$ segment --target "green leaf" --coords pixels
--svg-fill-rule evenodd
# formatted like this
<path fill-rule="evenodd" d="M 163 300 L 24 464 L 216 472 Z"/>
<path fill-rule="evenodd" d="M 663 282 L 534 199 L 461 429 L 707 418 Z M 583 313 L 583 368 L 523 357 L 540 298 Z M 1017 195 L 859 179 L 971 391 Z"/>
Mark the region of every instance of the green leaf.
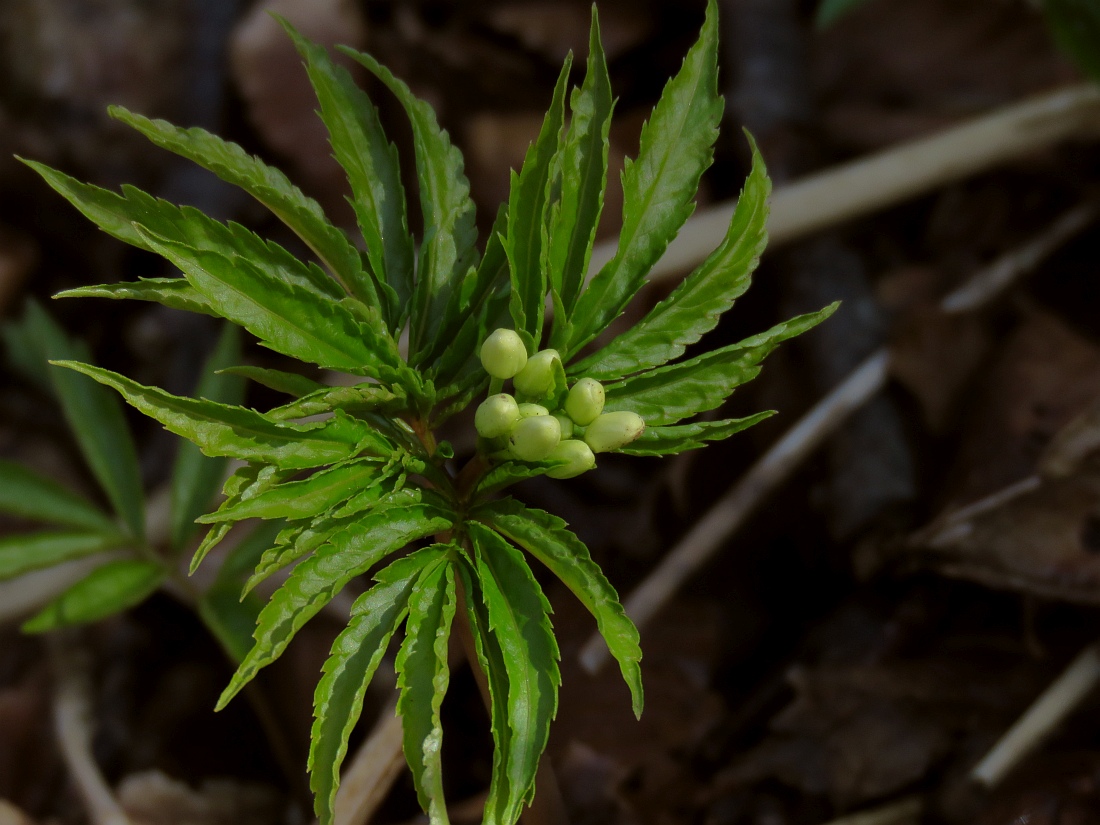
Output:
<path fill-rule="evenodd" d="M 528 149 L 520 173 L 512 172 L 507 227 L 504 243 L 511 274 L 511 291 L 510 308 L 515 330 L 529 335 L 536 342 L 541 339 L 547 289 L 547 275 L 542 265 L 543 247 L 551 179 L 550 168 L 561 141 L 564 118 L 565 93 L 572 61 L 571 53 L 565 61 L 555 87 L 551 104 L 546 114 L 538 137 Z"/>
<path fill-rule="evenodd" d="M 427 812 L 431 825 L 446 825 L 449 821 L 443 792 L 441 751 L 443 734 L 440 710 L 449 683 L 448 642 L 456 605 L 454 570 L 451 564 L 445 563 L 429 569 L 420 579 L 409 601 L 405 637 L 396 661 L 400 694 L 396 711 L 402 719 L 404 752 L 411 771 L 421 806 Z"/>
<path fill-rule="evenodd" d="M 463 159 L 446 132 L 440 128 L 431 106 L 413 95 L 407 85 L 369 55 L 341 46 L 341 51 L 360 63 L 379 79 L 397 98 L 406 111 L 412 127 L 424 228 L 410 317 L 410 363 L 419 364 L 421 356 L 435 344 L 435 336 L 449 326 L 448 310 L 452 307 L 451 297 L 476 255 L 475 209 L 469 194 L 469 184 L 463 172 Z"/>
<path fill-rule="evenodd" d="M 117 526 L 111 517 L 104 513 L 80 495 L 18 464 L 0 460 L 0 511 L 36 521 L 75 527 L 100 532 L 112 532 L 117 530 Z"/>
<path fill-rule="evenodd" d="M 268 388 L 299 398 L 309 395 L 315 392 L 329 390 L 329 387 L 300 374 L 273 369 L 250 366 L 233 366 L 220 369 L 221 373 L 240 376 L 254 381 Z"/>
<path fill-rule="evenodd" d="M 305 61 L 308 74 L 321 106 L 320 115 L 328 130 L 335 158 L 345 170 L 353 195 L 351 200 L 366 246 L 367 257 L 382 291 L 390 290 L 388 313 L 391 331 L 400 327 L 412 293 L 414 262 L 413 239 L 409 232 L 397 149 L 385 136 L 375 107 L 344 68 L 333 63 L 323 48 L 304 39 L 286 20 L 276 17 L 289 34 Z"/>
<path fill-rule="evenodd" d="M 300 287 L 273 277 L 244 258 L 211 250 L 198 250 L 142 230 L 147 243 L 182 270 L 187 279 L 219 315 L 245 328 L 273 350 L 324 367 L 372 377 L 387 383 L 409 379 L 410 373 L 403 363 L 393 340 L 386 332 L 358 319 L 346 303 L 337 303 Z"/>
<path fill-rule="evenodd" d="M 408 613 L 408 603 L 415 584 L 434 573 L 442 560 L 443 545 L 433 545 L 392 563 L 373 577 L 377 584 L 357 599 L 352 607 L 348 626 L 334 641 L 315 692 L 314 712 L 309 759 L 310 785 L 315 795 L 315 812 L 321 825 L 332 823 L 334 801 L 340 782 L 340 769 L 347 751 L 349 737 L 361 714 L 365 692 L 377 669 L 394 633 Z"/>
<path fill-rule="evenodd" d="M 196 445 L 189 441 L 181 441 L 173 469 L 171 494 L 170 540 L 173 547 L 179 549 L 189 540 L 196 530 L 194 520 L 207 511 L 225 472 L 225 459 L 205 457 Z M 244 398 L 244 380 L 229 374 L 219 374 L 221 368 L 240 359 L 240 337 L 237 328 L 226 324 L 213 351 L 207 361 L 195 392 L 196 397 L 232 405 L 240 405 Z"/>
<path fill-rule="evenodd" d="M 87 217 L 112 236 L 147 251 L 158 252 L 148 239 L 149 233 L 197 250 L 208 250 L 242 257 L 272 277 L 303 288 L 323 298 L 338 300 L 344 297 L 344 291 L 316 265 L 303 263 L 277 244 L 265 241 L 238 223 L 222 224 L 191 206 L 178 207 L 164 200 L 156 198 L 132 186 L 124 185 L 120 194 L 84 183 L 44 165 L 27 161 L 49 184 Z M 178 299 L 178 293 L 167 293 L 172 299 Z"/>
<path fill-rule="evenodd" d="M 352 578 L 363 573 L 387 555 L 414 540 L 447 529 L 454 519 L 434 505 L 421 503 L 417 491 L 403 490 L 393 495 L 387 505 L 381 505 L 333 536 L 310 557 L 297 566 L 261 612 L 255 634 L 256 642 L 218 701 L 217 709 L 221 709 L 262 668 L 280 656 L 298 630 L 345 586 Z"/>
<path fill-rule="evenodd" d="M 568 359 L 616 318 L 644 282 L 645 276 L 694 209 L 694 198 L 703 171 L 710 165 L 723 105 L 717 90 L 717 8 L 715 0 L 710 0 L 699 39 L 689 52 L 679 73 L 668 82 L 648 122 L 642 128 L 639 156 L 634 162 L 627 161 L 622 177 L 624 203 L 622 228 L 615 257 L 600 270 L 580 297 L 571 320 L 574 330 L 562 359 Z"/>
<path fill-rule="evenodd" d="M 63 370 L 46 368 L 46 362 L 56 359 L 90 358 L 86 347 L 70 340 L 44 310 L 33 302 L 28 304 L 25 317 L 25 327 L 40 359 L 40 369 L 47 369 L 53 390 L 84 457 L 111 504 L 135 536 L 140 537 L 144 534 L 144 500 L 140 469 L 135 447 L 118 400 L 86 377 Z"/>
<path fill-rule="evenodd" d="M 252 498 L 199 518 L 199 523 L 213 523 L 251 518 L 272 519 L 278 518 L 297 519 L 313 518 L 346 500 L 366 487 L 377 483 L 384 477 L 382 473 L 384 462 L 380 459 L 364 459 L 323 469 L 306 479 L 282 483 Z"/>
<path fill-rule="evenodd" d="M 55 362 L 118 391 L 129 404 L 158 421 L 167 429 L 196 443 L 205 455 L 226 456 L 253 462 L 272 464 L 284 469 L 305 469 L 347 459 L 367 448 L 388 455 L 391 448 L 363 422 L 338 413 L 325 421 L 302 425 L 273 422 L 251 409 L 204 400 L 176 396 L 154 387 L 147 387 L 111 371 L 74 361 Z"/>
<path fill-rule="evenodd" d="M 1058 47 L 1094 82 L 1100 82 L 1100 9 L 1094 0 L 1042 0 L 1042 6 L 1048 27 Z"/>
<path fill-rule="evenodd" d="M 634 713 L 640 717 L 643 705 L 643 695 L 639 663 L 641 656 L 638 631 L 625 613 L 614 590 L 598 566 L 592 559 L 587 548 L 568 528 L 564 521 L 544 511 L 526 507 L 512 498 L 508 498 L 483 505 L 473 514 L 539 559 L 573 592 L 595 618 L 600 632 L 617 661 L 632 695 Z"/>
<path fill-rule="evenodd" d="M 276 571 L 288 566 L 316 550 L 332 536 L 353 520 L 349 518 L 338 518 L 327 515 L 306 522 L 291 522 L 279 535 L 274 544 L 264 551 L 251 574 L 244 585 L 242 592 L 247 594 Z"/>
<path fill-rule="evenodd" d="M 491 468 L 481 479 L 476 488 L 476 496 L 486 496 L 494 492 L 500 491 L 521 481 L 543 475 L 561 463 L 552 461 L 534 462 L 505 461 Z"/>
<path fill-rule="evenodd" d="M 197 611 L 204 624 L 233 661 L 239 663 L 250 649 L 252 641 L 251 636 L 259 613 L 263 605 L 262 601 L 253 595 L 240 597 L 239 585 L 226 581 L 216 583 L 199 598 L 196 605 Z"/>
<path fill-rule="evenodd" d="M 489 694 L 491 729 L 494 745 L 491 779 L 484 810 L 483 825 L 504 825 L 507 821 L 500 816 L 516 801 L 511 797 L 509 773 L 510 763 L 509 756 L 513 735 L 509 720 L 509 700 L 507 667 L 501 646 L 492 631 L 481 585 L 472 561 L 463 554 L 456 570 L 461 579 L 464 600 L 479 667 L 485 676 Z"/>
<path fill-rule="evenodd" d="M 399 389 L 391 390 L 376 384 L 365 383 L 352 386 L 323 387 L 302 397 L 291 403 L 269 410 L 266 414 L 271 419 L 281 421 L 305 417 L 328 412 L 338 408 L 345 412 L 363 412 L 379 410 L 398 412 L 402 411 L 407 403 L 405 395 Z"/>
<path fill-rule="evenodd" d="M 159 565 L 144 561 L 120 560 L 103 565 L 65 591 L 22 626 L 24 633 L 39 633 L 62 627 L 92 622 L 125 610 L 142 602 L 157 589 L 166 576 L 165 570 Z"/>
<path fill-rule="evenodd" d="M 240 586 L 244 579 L 257 565 L 264 552 L 274 544 L 286 526 L 285 520 L 275 519 L 255 525 L 251 531 L 228 551 L 218 571 L 216 583 L 227 583 L 232 585 L 239 595 Z M 250 639 L 252 627 L 249 627 Z"/>
<path fill-rule="evenodd" d="M 457 332 L 451 327 L 442 334 L 426 360 L 433 363 L 432 371 L 439 382 L 453 382 L 439 397 L 451 396 L 456 384 L 463 386 L 470 381 L 487 380 L 479 356 L 480 347 L 491 330 L 503 326 L 509 319 L 510 273 L 507 255 L 504 249 L 503 234 L 507 227 L 507 204 L 501 204 L 494 224 L 487 241 L 485 252 L 477 268 L 468 273 L 455 299 L 459 308 L 453 315 L 462 321 Z"/>
<path fill-rule="evenodd" d="M 557 662 L 560 656 L 549 618 L 550 606 L 521 553 L 494 531 L 476 522 L 467 524 L 473 545 L 478 574 L 491 630 L 500 644 L 508 679 L 508 720 L 512 736 L 506 758 L 509 793 L 497 813 L 502 822 L 516 822 L 525 801 L 529 803 L 535 792 L 535 778 L 539 759 L 546 745 L 550 724 L 557 712 L 557 691 L 561 681 Z"/>
<path fill-rule="evenodd" d="M 182 277 L 140 279 L 136 281 L 83 287 L 66 290 L 56 294 L 55 298 L 93 297 L 119 300 L 128 299 L 155 302 L 170 308 L 218 317 L 208 301 Z"/>
<path fill-rule="evenodd" d="M 151 120 L 116 106 L 108 108 L 111 115 L 136 129 L 157 145 L 191 160 L 209 170 L 222 179 L 243 189 L 269 209 L 307 244 L 350 293 L 363 267 L 360 254 L 340 229 L 330 223 L 316 201 L 303 195 L 281 172 L 245 152 L 240 146 L 223 140 L 199 128 L 183 129 L 161 120 Z"/>
<path fill-rule="evenodd" d="M 96 533 L 69 531 L 65 532 L 42 532 L 30 534 L 11 534 L 0 538 L 0 582 L 30 571 L 52 566 L 73 559 L 80 558 L 114 549 L 127 543 L 127 539 L 115 533 Z"/>
<path fill-rule="evenodd" d="M 676 454 L 689 450 L 704 447 L 706 442 L 722 440 L 753 425 L 773 415 L 775 411 L 764 411 L 744 418 L 695 422 L 681 425 L 648 427 L 640 438 L 617 450 L 623 453 L 642 456 L 655 456 Z"/>
<path fill-rule="evenodd" d="M 238 502 L 260 494 L 292 473 L 273 466 L 260 464 L 248 464 L 234 471 L 225 481 L 222 491 L 225 499 L 219 507 L 223 509 L 234 505 Z M 196 550 L 191 562 L 189 573 L 193 575 L 199 565 L 210 551 L 217 546 L 233 527 L 233 523 L 222 523 L 211 528 Z"/>
<path fill-rule="evenodd" d="M 618 336 L 607 345 L 568 369 L 570 376 L 593 378 L 600 381 L 614 380 L 638 371 L 663 364 L 681 356 L 687 346 L 694 343 L 715 327 L 719 319 L 747 289 L 767 241 L 768 198 L 772 186 L 754 140 L 749 136 L 753 163 L 725 237 L 719 247 L 664 300 L 657 304 L 640 322 Z"/>
<path fill-rule="evenodd" d="M 722 404 L 735 388 L 754 378 L 760 371 L 760 363 L 779 343 L 804 332 L 831 315 L 839 304 L 834 304 L 820 311 L 796 317 L 745 341 L 709 352 L 686 361 L 641 373 L 606 387 L 605 411 L 626 410 L 636 412 L 650 425 L 658 426 L 672 424 L 698 413 L 713 409 Z"/>
<path fill-rule="evenodd" d="M 614 104 L 606 60 L 601 43 L 597 11 L 593 4 L 586 75 L 581 87 L 573 91 L 570 102 L 571 115 L 568 133 L 560 155 L 561 177 L 560 199 L 552 208 L 547 266 L 557 305 L 551 347 L 564 347 L 568 342 L 568 319 L 572 315 L 583 284 L 603 206 L 607 182 L 609 133 Z"/>

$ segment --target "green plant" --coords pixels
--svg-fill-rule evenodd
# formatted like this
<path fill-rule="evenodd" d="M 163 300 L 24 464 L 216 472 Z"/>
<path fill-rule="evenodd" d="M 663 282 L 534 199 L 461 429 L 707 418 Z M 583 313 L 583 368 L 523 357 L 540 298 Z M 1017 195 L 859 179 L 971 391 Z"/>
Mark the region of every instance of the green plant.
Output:
<path fill-rule="evenodd" d="M 275 571 L 296 564 L 259 615 L 254 642 L 218 703 L 222 706 L 285 650 L 297 631 L 353 578 L 373 571 L 376 584 L 357 600 L 318 683 L 309 764 L 319 820 L 329 823 L 343 758 L 369 682 L 395 632 L 405 624 L 397 662 L 405 751 L 422 805 L 433 822 L 447 821 L 442 789 L 440 707 L 448 685 L 447 640 L 455 620 L 469 625 L 476 661 L 487 680 L 495 752 L 485 821 L 513 823 L 533 794 L 535 773 L 557 705 L 558 653 L 545 598 L 521 549 L 540 560 L 572 590 L 593 615 L 631 690 L 635 713 L 642 711 L 639 635 L 588 551 L 559 518 L 497 494 L 521 480 L 542 474 L 566 478 L 588 469 L 601 449 L 650 456 L 678 453 L 733 434 L 769 416 L 690 421 L 722 404 L 776 345 L 824 320 L 835 307 L 788 321 L 737 344 L 683 358 L 746 288 L 766 240 L 768 179 L 758 151 L 727 235 L 712 255 L 638 324 L 596 350 L 589 346 L 624 309 L 690 212 L 700 177 L 710 162 L 722 109 L 716 81 L 717 20 L 712 0 L 699 40 L 668 84 L 642 133 L 639 156 L 623 171 L 624 215 L 617 256 L 586 283 L 585 276 L 606 188 L 608 135 L 613 102 L 595 11 L 585 79 L 571 94 L 568 129 L 565 114 L 570 61 L 562 68 L 548 113 L 479 256 L 463 161 L 429 107 L 371 56 L 344 48 L 402 103 L 411 122 L 424 230 L 417 247 L 410 232 L 396 149 L 385 136 L 373 104 L 323 49 L 306 41 L 287 25 L 316 91 L 335 156 L 347 172 L 363 253 L 279 172 L 204 131 L 178 128 L 115 108 L 112 113 L 163 147 L 194 160 L 262 201 L 308 245 L 320 263 L 302 262 L 236 224 L 224 224 L 125 187 L 116 195 L 31 162 L 49 183 L 108 233 L 175 263 L 184 276 L 75 289 L 63 295 L 149 300 L 226 318 L 283 355 L 359 378 L 353 386 L 327 387 L 290 372 L 242 367 L 234 370 L 295 398 L 263 413 L 238 405 L 178 397 L 73 359 L 58 363 L 117 390 L 128 402 L 210 454 L 247 462 L 226 481 L 222 506 L 198 521 L 213 525 L 192 560 L 195 566 L 240 519 L 282 519 L 287 523 L 259 560 L 244 592 Z M 475 422 L 482 433 L 476 454 L 452 473 L 453 449 L 436 437 L 439 426 L 486 394 Z M 420 547 L 378 569 L 388 557 L 412 544 Z"/>
<path fill-rule="evenodd" d="M 195 518 L 208 511 L 224 475 L 226 458 L 204 456 L 191 442 L 181 442 L 173 469 L 169 523 L 160 527 L 148 525 L 136 447 L 117 396 L 83 375 L 48 368 L 48 359 L 89 358 L 85 345 L 68 337 L 50 316 L 35 303 L 30 303 L 21 321 L 7 323 L 1 331 L 12 366 L 59 405 L 86 464 L 110 506 L 109 510 L 19 464 L 0 460 L 0 510 L 45 528 L 12 533 L 0 540 L 0 581 L 81 558 L 99 562 L 23 624 L 24 631 L 39 632 L 94 621 L 135 606 L 161 587 L 168 587 L 190 604 L 230 657 L 239 662 L 250 646 L 250 632 L 262 603 L 257 598 L 239 599 L 242 577 L 273 538 L 275 525 L 264 527 L 233 549 L 211 586 L 201 591 L 180 574 L 178 561 L 196 532 Z M 227 325 L 204 369 L 196 394 L 212 401 L 231 403 L 243 398 L 243 379 L 216 373 L 239 359 L 238 329 Z"/>

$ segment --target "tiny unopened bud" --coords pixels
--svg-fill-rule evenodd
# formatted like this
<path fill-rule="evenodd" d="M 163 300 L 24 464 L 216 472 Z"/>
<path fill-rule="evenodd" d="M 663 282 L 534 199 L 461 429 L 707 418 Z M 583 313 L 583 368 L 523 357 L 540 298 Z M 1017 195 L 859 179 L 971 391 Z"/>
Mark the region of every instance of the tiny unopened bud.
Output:
<path fill-rule="evenodd" d="M 560 363 L 560 355 L 556 350 L 548 349 L 537 352 L 527 360 L 526 364 L 513 378 L 513 383 L 517 392 L 532 397 L 542 397 L 553 387 L 555 373 L 554 368 L 555 362 Z"/>
<path fill-rule="evenodd" d="M 507 435 L 520 419 L 520 411 L 515 399 L 510 395 L 502 393 L 489 397 L 479 405 L 475 413 L 475 428 L 480 436 L 491 439 Z"/>
<path fill-rule="evenodd" d="M 553 414 L 558 420 L 561 427 L 562 440 L 573 438 L 576 427 L 573 420 L 567 415 L 563 413 L 557 412 Z"/>
<path fill-rule="evenodd" d="M 581 426 L 586 426 L 593 421 L 602 413 L 605 401 L 605 391 L 601 383 L 591 378 L 582 378 L 576 382 L 570 390 L 564 404 L 565 411 L 574 422 Z"/>
<path fill-rule="evenodd" d="M 521 419 L 513 428 L 509 437 L 509 449 L 516 458 L 526 461 L 539 461 L 545 458 L 560 441 L 561 435 L 560 425 L 555 417 L 547 415 Z"/>
<path fill-rule="evenodd" d="M 573 478 L 595 467 L 596 461 L 592 449 L 583 441 L 570 439 L 561 441 L 549 454 L 546 459 L 567 462 L 547 472 L 548 477 L 559 479 Z"/>
<path fill-rule="evenodd" d="M 645 429 L 645 421 L 637 414 L 630 411 L 615 411 L 599 415 L 586 429 L 584 439 L 590 448 L 596 453 L 606 452 L 618 449 L 640 437 Z"/>
<path fill-rule="evenodd" d="M 527 418 L 537 416 L 544 416 L 549 415 L 549 410 L 545 407 L 541 405 L 532 403 L 521 403 L 518 407 L 520 418 Z"/>
<path fill-rule="evenodd" d="M 521 371 L 528 361 L 526 348 L 521 338 L 515 331 L 499 327 L 487 337 L 480 350 L 480 358 L 484 368 L 491 376 L 502 380 L 511 378 Z"/>

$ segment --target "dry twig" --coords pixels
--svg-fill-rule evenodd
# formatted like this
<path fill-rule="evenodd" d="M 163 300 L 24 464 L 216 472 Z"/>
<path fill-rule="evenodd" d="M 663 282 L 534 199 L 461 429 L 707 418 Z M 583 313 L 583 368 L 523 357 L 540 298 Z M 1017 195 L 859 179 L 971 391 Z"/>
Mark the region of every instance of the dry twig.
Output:
<path fill-rule="evenodd" d="M 1024 758 L 1034 750 L 1041 742 L 1095 687 L 1100 680 L 1100 651 L 1095 643 L 1085 648 L 1060 676 L 1044 691 L 971 772 L 970 779 L 987 787 L 995 786 Z"/>
<path fill-rule="evenodd" d="M 847 815 L 830 821 L 827 825 L 915 825 L 919 822 L 923 807 L 923 801 L 918 797 L 909 797 L 899 801 L 886 804 L 880 807 Z"/>
<path fill-rule="evenodd" d="M 62 757 L 83 800 L 92 825 L 131 825 L 130 820 L 116 799 L 94 760 L 91 750 L 93 732 L 87 654 L 77 649 L 67 631 L 52 632 L 45 637 L 49 648 L 54 680 L 53 716 L 55 733 Z"/>

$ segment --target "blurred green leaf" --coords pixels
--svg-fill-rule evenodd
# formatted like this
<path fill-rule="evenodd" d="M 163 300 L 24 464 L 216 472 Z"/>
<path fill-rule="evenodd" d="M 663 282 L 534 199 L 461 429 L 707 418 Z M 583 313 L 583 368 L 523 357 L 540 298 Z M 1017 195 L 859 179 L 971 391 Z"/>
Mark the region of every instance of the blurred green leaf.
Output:
<path fill-rule="evenodd" d="M 62 627 L 96 621 L 139 604 L 155 591 L 167 576 L 163 567 L 152 562 L 133 560 L 121 560 L 105 564 L 72 586 L 21 626 L 26 633 L 38 633 Z"/>

